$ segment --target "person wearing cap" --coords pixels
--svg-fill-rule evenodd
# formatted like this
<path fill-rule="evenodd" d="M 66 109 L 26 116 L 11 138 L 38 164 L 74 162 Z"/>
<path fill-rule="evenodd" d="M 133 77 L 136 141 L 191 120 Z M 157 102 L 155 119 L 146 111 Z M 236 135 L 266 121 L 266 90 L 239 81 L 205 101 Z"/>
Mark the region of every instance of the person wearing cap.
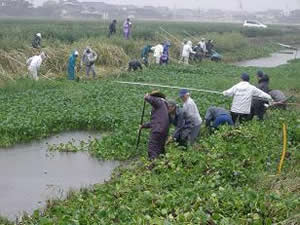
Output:
<path fill-rule="evenodd" d="M 143 70 L 142 64 L 137 60 L 135 59 L 133 60 L 131 60 L 128 64 L 128 72 L 131 72 L 132 70 L 134 71 L 139 70 L 137 69 Z"/>
<path fill-rule="evenodd" d="M 79 54 L 78 51 L 74 51 L 69 58 L 68 67 L 68 80 L 75 80 L 75 74 L 76 60 Z"/>
<path fill-rule="evenodd" d="M 234 124 L 239 119 L 240 123 L 241 122 L 252 119 L 250 117 L 251 105 L 253 97 L 256 97 L 271 101 L 272 101 L 272 99 L 270 95 L 260 90 L 254 86 L 249 83 L 250 79 L 249 75 L 247 73 L 243 73 L 241 76 L 241 82 L 235 85 L 231 88 L 223 92 L 223 95 L 226 96 L 233 97 L 233 100 L 231 108 L 231 113 Z"/>
<path fill-rule="evenodd" d="M 206 55 L 207 51 L 205 39 L 206 38 L 202 38 L 200 42 L 199 41 L 199 45 L 202 50 L 203 55 Z"/>
<path fill-rule="evenodd" d="M 251 110 L 251 114 L 250 119 L 253 119 L 255 115 L 256 116 L 257 116 L 259 120 L 263 120 L 265 112 L 266 112 L 265 104 L 268 104 L 268 101 L 267 101 L 260 99 L 254 97 L 252 101 Z M 266 93 L 270 92 L 269 87 L 269 79 L 268 75 L 263 73 L 263 71 L 258 71 L 256 75 L 258 82 L 257 88 L 261 90 Z"/>
<path fill-rule="evenodd" d="M 154 52 L 153 57 L 155 58 L 156 64 L 160 64 L 160 60 L 163 53 L 163 51 L 164 49 L 163 44 L 159 44 L 155 46 L 150 49 Z"/>
<path fill-rule="evenodd" d="M 169 122 L 168 107 L 167 102 L 165 99 L 165 95 L 157 91 L 155 91 L 150 94 L 147 93 L 144 97 L 144 100 L 149 103 L 152 107 L 151 115 L 151 119 L 149 123 L 146 123 L 141 126 L 140 125 L 140 129 L 151 129 L 148 147 L 148 155 L 151 161 L 156 158 L 160 155 L 165 153 L 165 146 L 168 136 L 169 126 Z"/>
<path fill-rule="evenodd" d="M 81 68 L 83 65 L 84 64 L 86 68 L 86 75 L 88 78 L 91 70 L 93 75 L 94 79 L 96 76 L 95 67 L 95 63 L 98 57 L 96 52 L 92 50 L 89 46 L 87 46 L 83 53 L 81 60 Z"/>
<path fill-rule="evenodd" d="M 144 65 L 147 67 L 149 64 L 149 60 L 148 62 L 149 56 L 149 55 L 152 51 L 151 48 L 152 50 L 152 46 L 150 45 L 146 45 L 143 49 L 141 55 L 142 60 Z"/>
<path fill-rule="evenodd" d="M 37 81 L 39 79 L 38 75 L 40 67 L 43 61 L 46 57 L 46 55 L 43 51 L 40 55 L 36 55 L 30 58 L 26 61 L 27 67 L 28 65 L 28 70 L 33 79 Z"/>
<path fill-rule="evenodd" d="M 131 23 L 130 18 L 128 18 L 124 21 L 123 25 L 123 29 L 124 37 L 126 40 L 129 40 L 131 33 L 132 25 L 132 21 Z"/>
<path fill-rule="evenodd" d="M 191 122 L 191 132 L 189 135 L 188 139 L 188 143 L 191 145 L 193 145 L 200 132 L 201 125 L 202 123 L 202 119 L 201 117 L 198 109 L 197 106 L 191 97 L 189 91 L 186 89 L 181 89 L 179 93 L 179 97 L 182 99 L 183 103 L 183 112 L 184 110 L 186 120 L 187 120 Z"/>
<path fill-rule="evenodd" d="M 109 26 L 109 32 L 108 37 L 110 38 L 112 35 L 116 34 L 116 27 L 117 21 L 118 20 L 114 19 Z"/>
<path fill-rule="evenodd" d="M 169 120 L 171 125 L 172 123 L 175 127 L 175 130 L 172 136 L 169 137 L 168 142 L 169 143 L 172 141 L 174 141 L 180 145 L 178 146 L 182 146 L 187 147 L 188 142 L 188 138 L 191 132 L 192 127 L 192 123 L 186 119 L 183 108 L 179 107 L 174 100 L 170 100 L 169 99 L 168 104 Z"/>
<path fill-rule="evenodd" d="M 165 41 L 163 45 L 163 52 L 160 59 L 160 64 L 163 65 L 165 65 L 163 64 L 167 65 L 169 61 L 169 49 L 171 45 L 171 43 L 169 41 Z"/>
<path fill-rule="evenodd" d="M 231 125 L 231 126 L 234 125 L 232 119 L 230 112 L 220 107 L 210 106 L 208 109 L 205 116 L 206 127 L 210 128 L 208 129 L 215 128 L 213 129 L 218 129 L 219 126 L 226 124 Z"/>
<path fill-rule="evenodd" d="M 32 47 L 37 49 L 41 48 L 41 37 L 42 39 L 41 33 L 37 33 L 34 37 L 32 43 Z"/>
<path fill-rule="evenodd" d="M 189 41 L 184 45 L 182 52 L 182 57 L 184 64 L 187 64 L 188 66 L 189 62 L 190 55 L 191 53 L 193 54 L 197 54 L 195 53 L 197 52 L 193 51 L 192 47 L 192 43 L 193 42 Z"/>

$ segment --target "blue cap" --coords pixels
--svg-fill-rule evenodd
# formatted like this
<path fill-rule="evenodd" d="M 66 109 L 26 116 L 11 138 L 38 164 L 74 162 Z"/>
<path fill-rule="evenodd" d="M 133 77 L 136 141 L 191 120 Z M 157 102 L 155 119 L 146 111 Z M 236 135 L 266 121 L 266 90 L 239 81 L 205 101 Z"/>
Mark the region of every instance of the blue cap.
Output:
<path fill-rule="evenodd" d="M 257 76 L 259 77 L 263 77 L 264 76 L 264 72 L 260 70 L 258 71 L 257 72 Z"/>
<path fill-rule="evenodd" d="M 247 83 L 250 79 L 250 77 L 247 73 L 243 73 L 241 76 L 241 78 L 243 81 L 247 81 Z"/>
<path fill-rule="evenodd" d="M 179 97 L 183 97 L 184 96 L 188 93 L 190 92 L 186 89 L 181 89 L 179 92 Z"/>

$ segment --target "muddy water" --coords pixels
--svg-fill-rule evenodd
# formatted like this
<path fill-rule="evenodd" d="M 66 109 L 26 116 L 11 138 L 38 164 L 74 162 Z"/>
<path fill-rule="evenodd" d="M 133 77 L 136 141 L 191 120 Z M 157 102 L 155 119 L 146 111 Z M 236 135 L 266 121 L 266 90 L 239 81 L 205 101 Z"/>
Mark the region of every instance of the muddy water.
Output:
<path fill-rule="evenodd" d="M 45 140 L 28 144 L 18 145 L 8 149 L 0 149 L 0 215 L 13 219 L 21 215 L 23 211 L 30 213 L 34 210 L 45 206 L 46 200 L 51 199 L 64 198 L 69 190 L 77 190 L 82 187 L 87 187 L 90 185 L 103 182 L 110 179 L 113 169 L 120 165 L 114 161 L 100 161 L 90 157 L 87 153 L 82 152 L 78 153 L 71 153 L 47 152 L 48 144 L 52 144 L 67 143 L 73 140 L 76 145 L 81 141 L 87 141 L 88 139 L 99 138 L 99 134 L 84 132 L 68 132 Z"/>
<path fill-rule="evenodd" d="M 250 60 L 243 61 L 235 63 L 234 64 L 234 65 L 244 67 L 252 67 L 269 68 L 276 67 L 281 65 L 288 64 L 288 61 L 296 58 L 300 58 L 300 52 L 290 50 L 280 51 L 282 52 L 273 53 L 271 56 L 267 57 Z"/>

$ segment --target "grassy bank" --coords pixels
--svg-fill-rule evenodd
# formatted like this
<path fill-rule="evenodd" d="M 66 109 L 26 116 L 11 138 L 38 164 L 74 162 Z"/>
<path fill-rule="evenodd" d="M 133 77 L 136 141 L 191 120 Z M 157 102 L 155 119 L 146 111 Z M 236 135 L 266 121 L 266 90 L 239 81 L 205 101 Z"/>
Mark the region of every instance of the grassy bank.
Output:
<path fill-rule="evenodd" d="M 129 60 L 135 58 L 139 59 L 142 48 L 146 44 L 150 44 L 154 45 L 168 39 L 172 42 L 171 52 L 172 62 L 176 63 L 180 56 L 181 42 L 184 39 L 190 39 L 195 43 L 199 41 L 203 36 L 209 39 L 214 39 L 216 44 L 216 50 L 222 54 L 225 62 L 230 62 L 266 56 L 275 51 L 278 50 L 278 46 L 274 45 L 273 42 L 280 41 L 293 44 L 300 31 L 292 27 L 274 26 L 266 30 L 250 30 L 242 28 L 240 24 L 189 23 L 153 22 L 138 22 L 134 23 L 133 36 L 131 41 L 124 41 L 122 37 L 120 23 L 118 29 L 118 34 L 112 39 L 107 39 L 107 30 L 108 24 L 102 21 L 98 22 L 71 21 L 15 20 L 1 20 L 0 25 L 0 80 L 18 79 L 26 74 L 26 68 L 25 63 L 27 58 L 37 53 L 37 51 L 31 48 L 31 42 L 34 34 L 38 32 L 42 32 L 43 38 L 42 46 L 44 51 L 51 57 L 43 64 L 41 74 L 52 77 L 65 76 L 68 58 L 73 50 L 77 49 L 81 52 L 88 45 L 95 49 L 99 55 L 99 59 L 96 63 L 98 72 L 102 77 L 113 71 L 118 72 L 126 67 Z M 168 31 L 172 35 L 169 35 L 160 29 L 160 27 Z"/>
<path fill-rule="evenodd" d="M 135 140 L 144 93 L 152 89 L 148 88 L 116 84 L 112 78 L 99 81 L 69 82 L 62 80 L 51 82 L 46 80 L 37 82 L 22 80 L 0 89 L 1 102 L 0 145 L 4 146 L 39 138 L 70 129 L 93 129 L 110 131 L 112 135 L 104 138 L 101 142 L 96 141 L 90 142 L 89 151 L 99 158 L 112 159 L 127 159 L 138 157 L 138 161 L 129 167 L 118 172 L 111 181 L 103 185 L 96 185 L 93 189 L 70 195 L 67 200 L 52 202 L 44 213 L 35 212 L 32 218 L 24 219 L 23 224 L 175 224 L 281 224 L 289 224 L 299 218 L 299 150 L 299 113 L 291 107 L 288 111 L 268 111 L 268 119 L 264 122 L 253 121 L 235 130 L 226 128 L 208 137 L 205 131 L 195 147 L 185 152 L 172 145 L 167 147 L 167 156 L 156 161 L 152 169 L 148 169 L 149 163 L 146 159 L 147 139 L 147 132 L 143 132 L 141 147 L 139 151 L 135 150 Z M 205 63 L 198 67 L 173 65 L 166 67 L 155 67 L 140 73 L 125 73 L 120 76 L 121 80 L 140 81 L 215 90 L 222 90 L 231 86 L 239 80 L 239 74 L 243 71 L 250 72 L 253 83 L 256 70 L 252 68 L 244 69 L 222 64 Z M 265 70 L 271 76 L 271 88 L 279 88 L 285 91 L 294 89 L 295 93 L 300 93 L 300 88 L 297 82 L 300 65 L 298 60 L 292 64 Z M 198 105 L 202 117 L 209 105 L 230 106 L 230 100 L 220 96 L 193 92 L 192 96 Z M 289 158 L 285 161 L 282 176 L 275 176 L 282 148 L 282 138 L 281 131 L 283 121 L 288 125 L 288 143 Z M 169 97 L 176 99 L 177 90 L 164 90 Z M 146 114 L 151 110 L 148 106 Z"/>

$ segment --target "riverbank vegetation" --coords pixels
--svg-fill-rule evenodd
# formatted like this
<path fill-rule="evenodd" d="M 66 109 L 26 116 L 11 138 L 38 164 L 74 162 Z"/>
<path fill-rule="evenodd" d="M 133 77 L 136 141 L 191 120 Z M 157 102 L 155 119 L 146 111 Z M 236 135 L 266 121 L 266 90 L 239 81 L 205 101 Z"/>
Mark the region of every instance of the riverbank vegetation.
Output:
<path fill-rule="evenodd" d="M 135 58 L 139 59 L 141 51 L 144 45 L 149 44 L 155 45 L 166 40 L 170 40 L 172 44 L 171 51 L 172 62 L 177 63 L 180 57 L 181 43 L 184 39 L 189 39 L 196 43 L 203 37 L 215 40 L 216 50 L 223 55 L 225 63 L 266 56 L 279 49 L 274 43 L 278 41 L 290 44 L 294 44 L 296 40 L 294 37 L 299 35 L 300 31 L 297 27 L 293 27 L 273 26 L 266 30 L 251 30 L 243 28 L 238 24 L 187 23 L 157 22 L 134 22 L 133 35 L 130 41 L 123 40 L 119 21 L 118 33 L 111 39 L 107 39 L 108 27 L 108 22 L 58 21 L 28 20 L 19 21 L 17 20 L 2 20 L 0 24 L 0 80 L 14 80 L 23 77 L 26 73 L 26 59 L 39 52 L 31 47 L 32 36 L 38 32 L 42 33 L 42 49 L 47 53 L 49 57 L 42 67 L 41 73 L 48 77 L 52 77 L 65 76 L 68 58 L 72 51 L 76 49 L 82 52 L 88 44 L 100 55 L 96 63 L 98 72 L 102 77 L 112 72 L 118 73 L 126 67 L 129 60 Z"/>
<path fill-rule="evenodd" d="M 23 217 L 22 225 L 79 224 L 137 224 L 178 225 L 187 224 L 228 225 L 278 224 L 283 225 L 296 224 L 299 220 L 300 191 L 299 116 L 298 106 L 290 105 L 286 111 L 269 110 L 265 121 L 261 122 L 255 120 L 233 129 L 225 127 L 211 135 L 203 128 L 199 139 L 194 147 L 184 150 L 172 144 L 167 147 L 167 154 L 153 163 L 147 161 L 147 131 L 143 131 L 140 148 L 136 151 L 135 144 L 144 93 L 152 91 L 151 87 L 130 86 L 116 83 L 116 77 L 112 76 L 96 80 L 67 81 L 62 75 L 64 68 L 54 56 L 66 57 L 69 51 L 69 46 L 75 47 L 76 43 L 90 43 L 102 45 L 96 37 L 90 37 L 90 41 L 78 39 L 73 43 L 64 42 L 62 52 L 52 49 L 55 53 L 46 64 L 46 68 L 62 74 L 56 79 L 42 79 L 36 82 L 21 77 L 24 73 L 20 69 L 18 79 L 6 82 L 0 89 L 0 146 L 5 147 L 42 138 L 68 130 L 95 130 L 111 134 L 82 146 L 98 159 L 135 160 L 126 167 L 117 170 L 110 181 L 69 195 L 67 199 L 62 201 L 49 201 L 45 211 L 36 210 L 33 215 Z M 140 72 L 118 72 L 118 80 L 155 83 L 193 88 L 221 91 L 237 83 L 242 72 L 248 72 L 251 76 L 251 82 L 256 83 L 255 76 L 257 68 L 241 68 L 225 64 L 206 61 L 200 64 L 188 66 L 173 64 L 163 67 L 152 66 Z M 300 60 L 295 60 L 290 64 L 264 70 L 270 75 L 272 89 L 282 89 L 288 96 L 295 95 L 290 101 L 299 101 L 300 86 L 299 81 Z M 192 91 L 192 97 L 197 104 L 202 118 L 209 106 L 214 105 L 229 108 L 231 100 L 220 95 Z M 127 52 L 139 49 L 146 40 L 124 42 L 117 38 L 112 40 L 104 39 L 110 43 L 118 43 L 125 48 L 116 54 L 124 53 L 124 62 L 132 56 Z M 288 126 L 288 154 L 280 175 L 276 175 L 282 148 L 282 123 Z M 230 49 L 221 39 L 225 34 L 248 45 L 251 42 L 244 42 L 245 35 L 233 29 L 234 33 L 218 34 L 217 26 L 212 28 L 210 35 L 220 35 L 220 42 Z M 169 98 L 177 99 L 177 90 L 166 89 L 162 90 Z M 146 107 L 145 121 L 149 119 L 150 107 Z M 0 224 L 11 224 L 0 217 Z M 175 29 L 170 25 L 169 31 L 175 34 Z M 219 25 L 218 29 L 224 29 L 229 27 Z M 59 150 L 69 146 L 58 146 Z M 27 48 L 20 46 L 20 52 Z M 6 49 L 2 51 L 18 51 Z M 42 32 L 47 30 L 33 30 Z"/>

